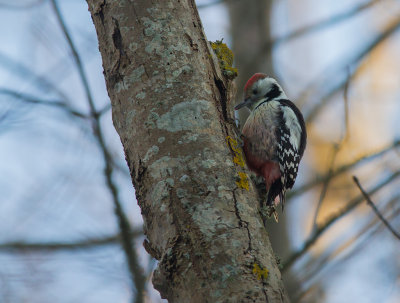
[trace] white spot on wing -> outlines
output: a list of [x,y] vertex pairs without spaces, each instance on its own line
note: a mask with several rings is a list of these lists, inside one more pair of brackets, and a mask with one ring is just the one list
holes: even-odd
[[301,134],[301,128],[297,118],[294,112],[290,107],[286,106],[282,106],[281,108],[283,113],[283,117],[285,122],[286,127],[290,130],[290,135],[289,140],[292,146],[298,150],[299,150]]

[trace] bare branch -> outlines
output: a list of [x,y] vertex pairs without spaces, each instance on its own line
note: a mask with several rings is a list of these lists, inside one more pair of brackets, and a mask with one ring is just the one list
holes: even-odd
[[316,231],[317,227],[317,218],[324,199],[326,195],[330,182],[333,177],[333,170],[335,161],[340,148],[341,144],[334,144],[332,152],[331,161],[330,160],[329,168],[327,173],[327,177],[324,181],[322,187],[319,199],[316,210],[315,211],[313,222],[313,230]]
[[358,14],[378,3],[383,1],[379,0],[372,0],[372,1],[362,4],[356,6],[344,12],[341,12],[324,20],[315,23],[310,25],[307,25],[303,27],[276,39],[271,42],[272,45],[274,45],[285,42],[303,35],[310,34],[327,28],[338,23],[345,21]]
[[339,167],[330,175],[329,173],[325,175],[321,176],[317,176],[314,180],[296,189],[295,189],[288,193],[289,198],[300,194],[309,190],[315,186],[317,186],[322,183],[326,182],[326,179],[335,177],[348,171],[364,161],[373,160],[371,159],[379,158],[391,150],[400,146],[400,140],[398,140],[376,152],[368,155],[365,155],[349,163],[343,165]]
[[373,0],[367,3],[359,5],[345,12],[342,12],[334,16],[332,16],[326,19],[310,25],[305,26],[299,29],[280,37],[273,39],[267,43],[261,49],[260,54],[264,54],[266,52],[270,52],[274,46],[276,46],[280,44],[291,40],[298,37],[325,29],[331,26],[344,21],[360,13],[381,1],[379,0]]
[[70,105],[63,101],[59,100],[46,100],[30,95],[5,88],[0,88],[0,94],[7,95],[20,100],[27,103],[45,105],[59,108],[65,111],[73,116],[81,118],[87,118],[89,117],[85,114],[80,112],[72,108]]
[[392,233],[396,238],[400,240],[400,235],[390,224],[383,216],[374,204],[370,197],[368,193],[366,193],[364,189],[362,187],[357,177],[355,176],[353,176],[353,180],[362,193],[367,202],[371,207],[377,216]]
[[[286,270],[310,248],[328,228],[332,225],[338,220],[349,213],[364,200],[364,195],[360,195],[353,199],[343,208],[337,212],[331,215],[323,224],[319,225],[315,232],[313,232],[303,245],[303,247],[293,253],[286,261],[283,265],[282,271]],[[373,194],[378,191],[385,186],[393,181],[400,176],[400,170],[386,179],[369,191],[369,195]]]
[[42,0],[33,0],[30,2],[21,4],[17,4],[13,3],[14,4],[6,3],[0,3],[0,8],[2,9],[19,10],[30,9],[34,7],[38,6],[44,3],[46,1]]
[[[78,111],[76,110],[66,102],[61,100],[53,99],[54,100],[48,99],[49,100],[44,99],[31,95],[6,88],[0,88],[0,94],[8,95],[21,101],[32,104],[37,104],[42,105],[59,108],[65,111],[69,114],[73,116],[85,119],[92,119],[92,116]],[[111,105],[108,104],[94,114],[99,117],[103,115],[111,109]]]
[[[311,260],[303,267],[308,269],[311,265],[313,268],[309,269],[305,275],[302,275],[301,280],[307,283],[314,277],[318,276],[320,272],[328,266],[336,268],[337,264],[332,264],[333,258],[341,251],[343,247],[349,247],[346,255],[341,258],[340,262],[342,262],[349,258],[353,255],[361,250],[369,243],[371,243],[371,237],[381,230],[383,226],[376,224],[378,219],[374,218],[363,227],[359,233],[346,243],[342,245],[342,248],[338,248],[335,253],[334,251],[328,255],[323,257],[318,260]],[[390,200],[387,205],[386,209],[392,205],[398,202],[400,195],[397,195]],[[387,215],[388,219],[395,218],[400,213],[400,209],[398,209],[393,212]]]
[[350,82],[352,79],[350,68],[348,66],[347,71],[348,69],[348,75],[347,80],[344,87],[344,93],[343,91],[344,97],[343,96],[344,106],[344,125],[345,127],[343,137],[342,135],[341,145],[345,143],[349,138],[350,134],[349,127],[349,109],[348,92],[350,84]]
[[124,212],[118,196],[118,189],[112,178],[113,169],[112,162],[112,158],[107,148],[102,130],[99,116],[97,113],[92,95],[89,86],[88,79],[86,75],[79,55],[66,26],[57,4],[56,0],[50,0],[58,21],[61,28],[72,52],[81,80],[83,84],[93,120],[93,130],[99,146],[102,152],[105,165],[104,173],[106,178],[106,182],[114,203],[115,209],[115,213],[118,219],[121,236],[121,242],[125,253],[136,291],[136,297],[135,301],[139,303],[143,302],[143,292],[145,285],[145,278],[139,264],[137,255],[134,244],[130,236],[131,228],[129,221]]
[[24,83],[28,83],[33,84],[46,92],[50,91],[55,93],[59,96],[60,100],[64,100],[64,102],[68,102],[68,97],[57,87],[52,83],[46,77],[39,74],[29,68],[18,61],[14,59],[8,55],[4,53],[0,52],[0,64],[7,68],[12,73],[14,73],[24,80]]
[[98,116],[101,116],[107,112],[111,109],[111,103],[110,103],[106,105],[101,109],[96,112],[97,117]]
[[[113,236],[97,238],[86,239],[81,241],[69,242],[46,242],[42,243],[24,242],[19,241],[13,242],[0,243],[0,250],[7,251],[23,252],[28,251],[57,251],[89,249],[95,249],[104,246],[118,244],[119,241],[121,241],[121,235],[113,235]],[[133,230],[130,236],[134,239],[143,234],[142,230]]]
[[318,202],[313,221],[313,230],[315,231],[317,227],[317,218],[324,199],[326,195],[328,188],[330,182],[333,176],[334,169],[334,165],[338,154],[340,150],[349,137],[349,128],[348,105],[348,90],[350,83],[351,77],[349,77],[344,89],[344,117],[345,115],[344,131],[341,139],[339,143],[333,145],[332,155],[327,175],[327,177],[323,183],[322,189],[320,195],[319,202]]
[[[331,82],[332,74],[339,75],[344,74],[344,70],[349,68],[349,66],[359,65],[362,60],[372,51],[379,45],[397,31],[400,27],[400,18],[397,18],[395,21],[389,22],[387,28],[384,32],[379,35],[369,43],[361,50],[348,60],[344,66],[338,68],[334,67],[327,77],[320,76],[317,78],[321,78],[324,80],[312,82],[316,83],[316,87],[321,87],[321,83],[326,83]],[[308,123],[312,121],[325,106],[332,100],[332,96],[340,90],[344,89],[349,77],[351,77],[354,73],[354,72],[346,76],[342,76],[337,82],[333,83],[331,87],[322,95],[322,99],[318,93],[318,101],[312,108],[305,116],[305,118]],[[299,99],[305,99],[308,94],[306,92],[314,89],[307,88],[304,92]],[[325,70],[323,74],[327,74]]]

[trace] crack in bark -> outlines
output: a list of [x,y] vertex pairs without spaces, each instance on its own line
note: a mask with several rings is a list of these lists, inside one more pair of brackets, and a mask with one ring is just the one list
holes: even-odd
[[135,178],[137,183],[141,183],[143,179],[147,169],[148,168],[144,165],[143,164],[142,160],[139,160],[138,166],[136,172],[137,170],[137,176],[134,176],[137,178]]
[[118,21],[114,18],[112,18],[113,24],[113,29],[112,38],[114,47],[118,50],[119,54],[119,58],[117,67],[117,71],[119,72],[119,68],[121,64],[121,62],[123,63],[122,67],[125,67],[124,61],[126,61],[130,64],[131,63],[123,48],[123,44],[122,37],[120,30],[120,26]]
[[105,4],[106,6],[105,0],[103,2],[103,4],[102,2],[99,6],[99,8],[98,12],[97,12],[93,15],[98,15],[101,21],[101,22],[103,25],[104,27],[104,15],[103,11]]
[[112,19],[114,23],[114,28],[112,36],[114,47],[120,51],[120,55],[122,51],[123,53],[122,46],[122,37],[119,29],[119,25],[118,21],[114,18],[112,18]]
[[243,220],[242,219],[240,215],[239,210],[237,205],[238,201],[237,202],[235,190],[232,191],[233,195],[234,205],[235,210],[235,214],[239,221],[238,227],[239,226],[240,228],[244,227],[247,231],[248,237],[249,238],[247,251],[245,252],[251,253],[252,249],[251,236],[250,231],[248,227],[248,222]]
[[[264,278],[261,279],[262,284],[263,288],[262,286],[262,291],[265,296],[266,301],[267,303],[269,302],[266,288],[267,284],[265,280],[264,282]],[[282,302],[284,302],[283,299],[282,297]]]
[[123,42],[122,37],[120,30],[120,26],[118,20],[112,17],[113,27],[113,32],[111,38],[112,38],[112,42],[115,48],[118,52],[118,60],[115,60],[117,64],[112,67],[112,73],[109,78],[111,83],[115,84],[116,83],[123,80],[124,76],[122,75],[120,71],[120,67],[125,68],[131,64],[130,58],[129,58],[124,50]]
[[189,34],[185,33],[185,37],[188,39],[190,46],[194,51],[198,51],[199,50],[198,45],[198,44],[193,42],[193,40]]
[[227,104],[228,103],[227,90],[222,80],[218,79],[214,76],[214,81],[217,88],[220,94],[220,103],[222,111],[222,115],[224,119],[226,122],[228,121]]
[[[247,231],[248,236],[249,240],[248,248],[246,252],[250,254],[254,259],[254,263],[258,264],[262,264],[258,260],[256,256],[252,254],[252,250],[251,235],[248,225],[249,223],[241,218],[237,204],[238,202],[236,198],[236,194],[234,189],[233,192],[233,198],[234,202],[235,214],[239,221],[239,225],[238,229],[244,227]],[[267,285],[268,283],[263,279],[265,278],[261,278],[262,290],[263,293],[265,297],[266,302],[269,302],[267,292]],[[283,303],[283,299],[282,297],[282,301]]]
[[[218,111],[221,107],[221,113],[223,118],[225,122],[229,122],[227,107],[228,99],[227,93],[228,89],[223,80],[221,80],[216,69],[220,69],[219,65],[216,66],[216,64],[213,58],[214,54],[211,49],[209,42],[205,39],[201,39],[204,45],[204,47],[207,51],[210,64],[212,70],[212,74],[214,78],[214,82],[220,94],[220,98],[216,98],[215,100],[220,100],[220,102],[216,105]],[[195,17],[196,17],[197,23],[201,25],[201,20],[197,10],[196,5],[194,0],[189,0],[191,5],[192,10]],[[196,24],[193,20],[193,25],[197,28]],[[225,79],[226,81],[230,81],[229,79]],[[227,128],[224,126],[223,124],[223,128]],[[225,129],[226,133],[228,131]]]

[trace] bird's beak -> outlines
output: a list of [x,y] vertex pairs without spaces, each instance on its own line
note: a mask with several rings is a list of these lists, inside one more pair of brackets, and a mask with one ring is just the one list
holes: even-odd
[[251,98],[246,98],[244,101],[235,106],[235,110],[238,110],[249,104],[250,104],[251,100]]

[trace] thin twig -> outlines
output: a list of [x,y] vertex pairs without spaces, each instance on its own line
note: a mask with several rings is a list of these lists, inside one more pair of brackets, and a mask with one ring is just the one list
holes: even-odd
[[[320,85],[322,84],[332,82],[332,74],[337,75],[344,74],[344,70],[349,68],[351,66],[359,65],[362,60],[373,50],[393,34],[400,28],[400,17],[394,21],[389,22],[386,30],[377,36],[360,51],[357,53],[345,63],[344,67],[337,68],[338,64],[336,62],[330,73],[327,73],[325,69],[323,72],[326,77],[318,76],[321,81],[315,80],[313,87],[323,87],[327,85]],[[308,124],[313,121],[321,110],[331,101],[333,96],[339,91],[344,88],[348,80],[356,71],[357,69],[346,77],[344,76],[331,86],[329,90],[321,96],[317,93],[313,94],[318,101],[305,115],[305,118]],[[309,91],[313,91],[314,89],[308,87],[305,91],[298,99],[299,104],[308,95]]]
[[335,177],[348,171],[364,161],[371,160],[376,158],[380,158],[386,153],[400,146],[400,140],[397,140],[380,150],[374,153],[367,155],[365,155],[349,163],[343,165],[337,168],[332,174],[333,175],[326,174],[322,176],[318,176],[313,180],[296,189],[294,189],[288,193],[288,198],[301,194],[322,183],[326,182],[326,179]]
[[26,3],[22,4],[18,4],[12,3],[14,4],[6,3],[0,3],[0,7],[1,9],[20,10],[30,9],[38,6],[45,3],[45,1],[43,0],[33,0],[33,1]]
[[60,100],[49,100],[41,99],[35,96],[30,95],[9,89],[5,88],[0,88],[0,94],[5,95],[7,95],[25,102],[28,103],[33,104],[37,104],[60,108],[67,112],[69,114],[76,117],[83,118],[88,118],[90,117],[74,109],[69,105],[65,102]]
[[[21,252],[32,251],[58,251],[88,249],[95,249],[104,246],[118,244],[121,240],[121,235],[113,235],[113,236],[97,238],[92,238],[79,241],[71,242],[48,242],[38,243],[18,241],[10,242],[0,243],[0,250],[9,251]],[[134,239],[143,234],[142,230],[133,230],[130,236]]]
[[[356,254],[364,250],[365,245],[371,244],[371,238],[384,228],[382,225],[377,225],[375,220],[372,220],[356,235],[349,241],[351,242],[343,245],[349,246],[343,255],[338,260],[337,258],[341,250],[340,248],[326,256],[317,260],[311,259],[302,267],[307,269],[307,271],[301,271],[306,274],[297,277],[306,285],[310,285],[308,289],[302,290],[296,294],[294,294],[295,299],[291,302],[303,302],[302,298],[310,291],[310,289],[321,283],[321,276],[323,271],[328,271],[325,275],[329,275],[329,269],[337,270],[339,267],[344,265],[346,261],[347,261]],[[389,218],[395,218],[400,213],[400,209],[397,210],[388,215]],[[395,201],[399,199],[398,195],[394,200]],[[312,266],[312,268],[308,267]]]
[[373,210],[377,216],[392,233],[396,238],[400,240],[400,235],[391,225],[383,216],[377,208],[371,199],[368,193],[366,193],[364,189],[362,187],[357,177],[355,176],[353,176],[353,180],[362,193],[368,204]]
[[103,115],[111,109],[111,103],[107,104],[101,109],[96,112],[97,117],[98,116],[102,116]]
[[[350,246],[351,243],[353,246],[348,248],[349,251],[346,252],[346,256],[343,256],[339,262],[342,262],[349,258],[356,253],[363,250],[364,246],[371,242],[371,237],[379,231],[381,230],[382,225],[376,225],[378,219],[374,218],[364,226],[358,234],[352,238],[358,242],[353,243],[350,239],[347,244],[345,242],[344,246]],[[336,268],[336,264],[331,264],[336,254],[343,249],[339,248],[334,252],[317,260],[313,259],[308,261],[304,268],[308,268],[306,274],[299,277],[304,283],[308,283],[313,278],[317,277],[320,272],[325,269],[328,265],[332,268]],[[392,205],[399,201],[400,195],[397,195],[390,200],[387,204],[386,211]],[[400,209],[397,209],[386,216],[390,219],[394,217],[395,219],[400,212]]]
[[113,169],[112,164],[112,158],[105,143],[104,135],[101,127],[100,118],[97,113],[92,95],[89,88],[88,79],[84,71],[82,62],[75,46],[72,40],[59,9],[56,0],[51,0],[52,5],[58,21],[71,50],[82,82],[84,87],[87,99],[93,120],[93,130],[99,146],[102,152],[105,165],[104,173],[106,178],[106,182],[109,190],[112,196],[115,208],[115,213],[118,219],[121,236],[121,241],[127,260],[130,272],[132,276],[133,286],[136,290],[135,303],[143,303],[143,292],[145,288],[145,278],[142,269],[139,264],[137,255],[134,244],[130,236],[131,228],[129,221],[124,212],[118,196],[118,189],[112,178]]
[[24,84],[29,84],[33,85],[37,88],[40,88],[46,92],[50,91],[58,95],[59,99],[66,103],[69,101],[69,98],[55,85],[47,78],[48,73],[44,74],[47,76],[43,76],[34,71],[20,62],[16,60],[7,54],[0,51],[0,64],[9,70],[9,72],[15,74],[22,79]]
[[[363,195],[359,195],[359,196],[353,199],[343,208],[337,212],[331,215],[323,224],[319,225],[315,232],[312,233],[300,249],[296,251],[283,263],[283,267],[282,271],[286,270],[310,248],[329,227],[333,224],[339,219],[348,214],[365,199]],[[400,171],[396,172],[369,191],[370,195],[378,191],[385,186],[393,181],[400,176]]]
[[348,20],[352,17],[360,13],[374,5],[383,1],[381,0],[372,0],[372,1],[362,4],[356,6],[344,12],[341,12],[333,16],[331,16],[324,20],[315,23],[310,25],[307,25],[288,34],[281,37],[277,38],[270,43],[274,45],[284,42],[286,42],[292,39],[297,38],[301,36],[322,30],[330,27],[338,23]]
[[334,144],[332,152],[331,160],[329,166],[328,172],[327,173],[327,177],[323,183],[319,199],[316,210],[315,211],[313,221],[313,230],[316,231],[317,227],[317,221],[318,215],[324,199],[326,195],[330,182],[332,179],[334,169],[334,164],[341,145],[339,144]]
[[[53,99],[42,99],[38,97],[6,88],[0,88],[0,95],[2,94],[10,96],[24,102],[32,104],[36,104],[53,107],[61,109],[71,115],[79,118],[88,119],[92,119],[92,115],[88,115],[77,110],[76,110],[66,102],[61,100]],[[111,109],[111,105],[107,103],[102,109],[98,110],[95,114],[97,116],[102,116]]]
[[347,80],[344,87],[343,97],[344,107],[344,120],[345,124],[344,134],[341,141],[341,144],[343,144],[349,140],[350,132],[349,127],[349,107],[348,92],[351,80],[352,80],[352,76],[351,72],[350,67],[347,67],[347,71],[348,75]]
[[373,0],[367,3],[359,5],[344,12],[339,13],[324,20],[315,23],[310,25],[307,25],[303,27],[285,35],[271,40],[266,43],[264,47],[261,48],[259,56],[271,51],[275,47],[282,43],[287,42],[295,38],[325,29],[331,26],[341,22],[345,21],[369,8],[375,4],[383,1],[379,0]]
[[[329,167],[327,174],[327,177],[323,183],[323,184],[316,210],[314,215],[313,224],[313,230],[315,231],[317,227],[317,220],[320,209],[324,200],[331,180],[332,180],[334,169],[334,165],[338,154],[341,149],[347,141],[349,137],[349,129],[348,100],[348,91],[351,79],[349,76],[344,89],[344,95],[343,99],[344,103],[344,130],[342,136],[339,143],[333,145],[332,155]],[[350,75],[350,70],[349,73]]]

